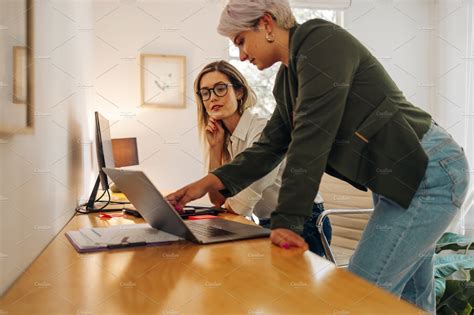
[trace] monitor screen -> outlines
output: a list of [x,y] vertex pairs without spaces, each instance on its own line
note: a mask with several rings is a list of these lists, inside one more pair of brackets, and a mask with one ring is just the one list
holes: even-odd
[[102,170],[103,167],[111,168],[115,168],[114,158],[113,156],[112,139],[111,137],[109,121],[98,112],[95,112],[95,116],[96,130],[95,135],[96,139],[96,150],[100,181],[103,190],[109,189],[109,185],[108,183],[107,176]]

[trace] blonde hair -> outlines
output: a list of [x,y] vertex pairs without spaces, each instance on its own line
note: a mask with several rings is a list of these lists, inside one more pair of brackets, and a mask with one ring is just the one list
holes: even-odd
[[219,34],[234,39],[236,35],[244,31],[255,29],[258,24],[259,19],[266,13],[270,14],[279,26],[285,29],[289,29],[295,25],[296,21],[289,4],[288,0],[230,0],[221,14],[220,21],[217,30]]
[[[205,159],[206,161],[208,158],[209,146],[206,140],[206,131],[205,129],[209,121],[209,116],[206,110],[203,102],[201,98],[197,93],[200,89],[201,80],[204,75],[211,72],[218,72],[226,75],[232,85],[234,90],[243,92],[240,100],[238,100],[238,106],[237,110],[241,116],[244,111],[256,104],[257,98],[255,93],[248,83],[244,76],[231,64],[225,61],[221,60],[209,64],[204,67],[198,75],[194,83],[195,100],[196,100],[198,116],[198,130],[200,141],[204,149]],[[226,163],[230,161],[230,154],[227,147],[230,139],[230,132],[223,126],[225,135],[224,136],[224,143],[222,159],[222,164]]]

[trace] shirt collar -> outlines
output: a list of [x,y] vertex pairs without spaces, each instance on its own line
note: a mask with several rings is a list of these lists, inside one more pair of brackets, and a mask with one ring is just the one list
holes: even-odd
[[245,141],[247,137],[251,124],[253,117],[249,110],[244,110],[244,111],[232,135],[231,134],[231,139],[233,140],[236,138]]

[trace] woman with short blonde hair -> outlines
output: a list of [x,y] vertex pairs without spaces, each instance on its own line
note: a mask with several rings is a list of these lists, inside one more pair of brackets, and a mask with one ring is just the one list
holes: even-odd
[[296,24],[295,18],[287,1],[283,0],[268,0],[264,1],[230,1],[222,13],[218,29],[219,34],[232,39],[240,32],[258,28],[258,23],[260,19],[265,13],[269,13],[280,27],[288,30]]
[[220,190],[223,195],[230,197],[247,185],[257,180],[276,165],[283,156],[287,157],[276,209],[271,216],[271,241],[278,246],[306,248],[306,244],[299,234],[310,214],[312,200],[317,192],[324,172],[343,180],[362,190],[371,190],[373,194],[374,210],[349,265],[349,270],[429,312],[435,313],[433,261],[436,242],[459,212],[465,198],[469,182],[469,166],[463,150],[448,132],[433,121],[429,114],[408,101],[382,65],[362,43],[341,27],[325,20],[315,19],[289,27],[289,5],[287,0],[231,0],[224,9],[218,29],[220,33],[230,38],[238,48],[241,62],[247,60],[261,71],[280,61],[281,65],[273,90],[277,106],[259,141],[232,161],[203,178],[169,196],[170,201],[179,206],[199,197],[210,190]]

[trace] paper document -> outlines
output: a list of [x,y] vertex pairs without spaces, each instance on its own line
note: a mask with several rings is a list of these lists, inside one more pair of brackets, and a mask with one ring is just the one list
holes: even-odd
[[121,225],[103,228],[84,228],[80,229],[81,233],[88,238],[98,244],[117,244],[125,242],[131,243],[140,242],[145,242],[149,243],[165,241],[176,241],[181,239],[181,238],[163,231],[158,230],[145,223],[146,224],[135,224]]
[[66,235],[78,252],[95,251],[116,248],[149,245],[157,245],[182,240],[180,237],[155,229],[148,224],[137,224],[121,225],[102,228],[83,228],[78,231],[71,231],[66,233]]

